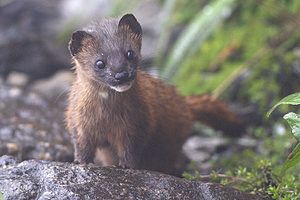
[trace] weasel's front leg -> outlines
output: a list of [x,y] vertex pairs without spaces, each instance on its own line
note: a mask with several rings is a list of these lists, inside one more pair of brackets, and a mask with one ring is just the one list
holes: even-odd
[[143,146],[142,142],[137,142],[136,138],[128,138],[123,142],[118,144],[117,148],[117,152],[119,159],[119,166],[126,168],[131,168],[136,169],[140,168],[141,157],[142,153]]
[[93,140],[90,135],[88,135],[80,131],[78,135],[76,137],[74,143],[74,147],[75,151],[74,156],[74,162],[84,164],[94,163],[93,162],[97,145],[96,144],[96,140]]

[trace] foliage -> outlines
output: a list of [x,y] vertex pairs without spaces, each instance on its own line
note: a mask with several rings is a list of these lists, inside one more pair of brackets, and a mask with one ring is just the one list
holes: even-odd
[[281,100],[276,104],[267,112],[267,116],[269,117],[270,115],[275,109],[277,107],[280,105],[286,104],[289,105],[300,105],[300,93],[294,93],[296,94],[292,94],[286,97]]
[[220,0],[214,2],[209,5],[205,6],[203,10],[201,10],[189,24],[185,30],[182,33],[175,43],[165,65],[162,76],[169,79],[173,75],[175,70],[176,70],[176,66],[181,66],[183,58],[194,52],[198,46],[192,45],[195,43],[199,45],[205,40],[216,27],[226,16],[225,12],[228,12],[231,8],[233,4],[234,0]]
[[[265,113],[268,107],[276,101],[290,93],[299,89],[300,81],[300,74],[295,72],[295,67],[299,65],[300,61],[299,56],[295,51],[300,42],[299,19],[300,3],[296,0],[283,1],[273,0],[245,0],[237,0],[225,5],[223,1],[223,8],[216,9],[216,4],[220,5],[222,1],[217,1],[210,2],[211,13],[216,13],[221,10],[226,11],[226,7],[234,10],[227,13],[230,17],[222,19],[223,23],[215,23],[219,15],[210,18],[210,23],[201,23],[206,20],[206,15],[202,10],[197,13],[194,9],[207,4],[207,1],[191,1],[190,5],[195,7],[188,12],[176,13],[176,9],[188,9],[187,3],[183,3],[178,0],[173,15],[178,25],[178,20],[182,20],[182,23],[187,24],[171,49],[164,58],[168,62],[163,62],[156,64],[163,67],[162,72],[164,77],[170,77],[172,82],[175,84],[182,94],[186,95],[208,93],[212,93],[216,96],[221,96],[231,101],[237,101],[245,105],[253,104],[258,105],[261,113]],[[174,18],[168,21],[172,21],[174,26]],[[205,30],[210,30],[209,35]],[[190,36],[189,32],[195,33]]]
[[[186,172],[182,175],[189,180],[196,180],[214,182],[233,187],[243,191],[258,194],[280,200],[284,199],[289,200],[296,200],[300,192],[300,173],[299,175],[300,166],[297,166],[289,170],[289,173],[281,174],[282,165],[282,161],[286,155],[285,153],[287,145],[292,138],[288,135],[278,135],[273,138],[268,138],[262,135],[260,139],[264,144],[261,148],[264,150],[258,154],[255,150],[247,149],[241,152],[237,152],[228,157],[224,156],[212,164],[215,166],[215,171],[213,171],[208,175],[203,175],[198,171]],[[224,167],[226,169],[223,174],[220,169]]]
[[[273,172],[273,167],[269,161],[265,160],[260,160],[251,168],[240,167],[234,172],[227,172],[228,177],[233,176],[238,177],[233,181],[227,178],[223,178],[221,181],[222,184],[229,185],[233,185],[233,186],[237,185],[245,191],[272,197],[274,199],[297,199],[300,191],[299,189],[300,185],[298,182],[296,182],[296,176],[291,175],[287,175],[283,177],[279,177]],[[299,179],[299,176],[297,176],[297,179]]]
[[[210,181],[212,181],[235,187],[247,192],[251,192],[265,196],[269,196],[273,199],[287,199],[285,200],[296,199],[299,197],[300,189],[300,177],[299,173],[300,167],[298,164],[300,163],[300,116],[291,112],[283,116],[285,118],[292,129],[292,135],[277,136],[274,138],[268,138],[265,136],[260,134],[261,140],[264,141],[264,154],[262,153],[258,155],[253,151],[248,149],[240,154],[236,154],[228,161],[224,160],[222,166],[226,166],[228,169],[225,174],[220,174],[213,172],[209,175]],[[282,104],[295,105],[300,105],[300,93],[295,93],[284,98],[271,108],[267,114],[268,116],[273,112],[275,108]],[[194,174],[191,174],[186,172],[182,175],[188,179],[205,180],[206,177],[201,175],[197,170]],[[280,162],[284,159],[287,146],[283,144],[289,144],[288,146],[295,146],[291,153],[283,164]],[[291,144],[292,139],[297,140],[296,144]],[[286,173],[288,169],[290,173]]]
[[112,3],[113,5],[109,15],[117,17],[118,16],[121,14],[121,15],[130,11],[132,7],[133,8],[136,4],[137,5],[139,1],[135,0],[128,1],[120,0],[116,0],[112,1]]
[[[288,157],[287,161],[284,164],[282,170],[284,172],[288,169],[295,166],[300,163],[300,115],[298,115],[292,112],[290,112],[283,117],[288,123],[292,129],[292,132],[297,141],[297,143],[295,147],[291,153]],[[300,93],[296,93],[288,96],[284,98],[271,108],[267,115],[268,117],[274,110],[274,109],[280,105],[284,104],[293,105],[300,105]]]

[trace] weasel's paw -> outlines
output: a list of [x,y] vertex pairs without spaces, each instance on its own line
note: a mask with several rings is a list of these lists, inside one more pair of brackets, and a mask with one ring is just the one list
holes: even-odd
[[128,169],[129,168],[125,163],[121,162],[120,161],[118,167],[125,169]]
[[79,164],[81,163],[77,160],[74,160],[73,163],[75,164]]
[[98,166],[98,167],[100,166],[94,163],[89,163],[87,164],[89,167],[93,167]]
[[76,164],[81,164],[90,165],[94,165],[94,163],[90,162],[92,163],[88,163],[77,160],[74,160],[73,163]]

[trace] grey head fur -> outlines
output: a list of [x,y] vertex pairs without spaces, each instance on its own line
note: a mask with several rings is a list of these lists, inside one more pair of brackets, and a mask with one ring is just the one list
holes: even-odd
[[141,49],[142,34],[142,30],[140,25],[136,19],[132,14],[126,14],[120,19],[105,19],[92,23],[84,29],[74,32],[71,40],[69,46],[70,51],[76,64],[76,69],[81,70],[87,77],[100,83],[100,84],[104,84],[117,91],[122,92],[128,90],[131,86],[136,74],[136,71],[140,61],[141,57],[140,53]]

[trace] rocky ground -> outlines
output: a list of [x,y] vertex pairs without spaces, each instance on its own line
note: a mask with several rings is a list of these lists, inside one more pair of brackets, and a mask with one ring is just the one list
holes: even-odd
[[4,156],[0,158],[0,191],[5,199],[86,199],[182,199],[215,200],[242,199],[240,200],[258,200],[263,198],[254,195],[246,194],[232,188],[226,187],[216,184],[198,182],[185,180],[171,176],[149,171],[124,169],[113,167],[102,167],[45,161],[31,160],[19,163],[12,157]]
[[36,93],[30,91],[26,92],[20,88],[1,84],[0,89],[0,155],[11,155],[15,156],[21,160],[34,159],[52,160],[63,161],[72,161],[73,158],[72,147],[69,137],[64,127],[64,119],[63,115],[64,105],[61,103],[50,102]]

